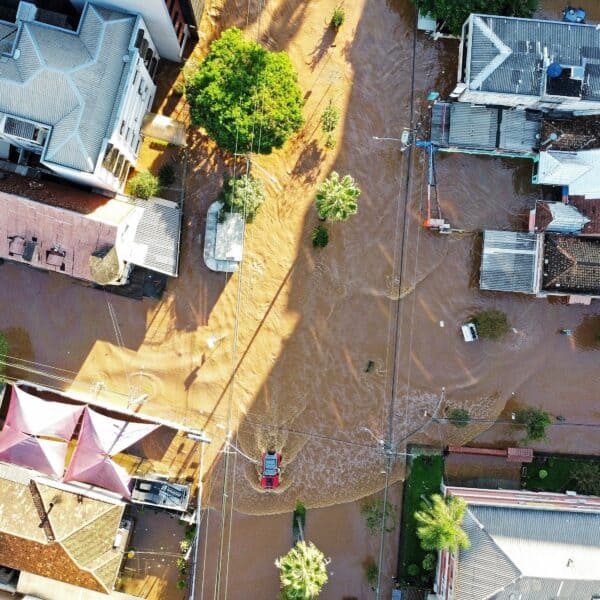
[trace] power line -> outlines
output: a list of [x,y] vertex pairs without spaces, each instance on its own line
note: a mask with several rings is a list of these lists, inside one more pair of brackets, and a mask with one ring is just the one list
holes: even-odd
[[[414,139],[407,150],[407,174],[404,188],[402,214],[403,231],[400,249],[400,259],[398,279],[398,297],[394,319],[394,332],[391,394],[388,410],[387,442],[389,447],[393,447],[395,400],[397,386],[399,350],[401,345],[403,317],[402,286],[404,270],[406,242],[408,235],[408,208],[411,185],[411,176],[413,160],[413,150]],[[380,526],[380,536],[376,593],[376,599],[381,600],[381,579],[383,563],[386,528],[386,513],[385,509],[389,494],[389,484],[393,460],[393,455],[387,455],[385,463],[385,475],[382,516]],[[413,28],[410,105],[409,112],[409,129],[414,132],[415,77],[417,32],[416,19]],[[405,426],[407,420],[405,416]]]

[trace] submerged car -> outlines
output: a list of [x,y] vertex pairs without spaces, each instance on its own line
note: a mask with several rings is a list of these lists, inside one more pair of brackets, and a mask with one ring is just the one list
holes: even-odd
[[281,454],[274,451],[267,451],[262,454],[261,467],[261,475],[260,484],[263,489],[273,489],[278,487],[280,482],[279,478],[280,472]]

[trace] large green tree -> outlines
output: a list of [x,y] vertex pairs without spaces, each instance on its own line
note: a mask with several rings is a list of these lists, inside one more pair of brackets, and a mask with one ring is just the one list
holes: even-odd
[[333,221],[344,221],[354,214],[358,212],[358,198],[361,192],[354,180],[349,174],[341,178],[338,173],[334,171],[318,188],[315,201],[318,214],[321,219],[329,219]]
[[246,221],[251,222],[254,218],[265,198],[264,186],[260,180],[252,178],[251,176],[245,174],[239,177],[227,177],[224,182],[224,186],[221,195],[221,199],[224,204],[224,211],[227,212],[231,211],[241,213],[244,217]]
[[421,545],[424,550],[448,550],[455,552],[459,549],[467,549],[470,545],[469,539],[462,527],[463,520],[467,505],[462,498],[454,496],[448,496],[444,498],[437,494],[433,494],[430,502],[423,502],[421,510],[415,512],[414,516],[419,525],[417,529],[417,534],[421,541]]
[[430,14],[442,23],[442,29],[456,35],[460,35],[462,26],[471,13],[526,17],[531,17],[537,8],[539,0],[413,0],[422,14]]
[[297,82],[297,75],[286,52],[270,52],[255,42],[245,39],[240,29],[232,28],[225,31],[218,40],[212,43],[209,54],[194,72],[188,74],[186,82],[186,93],[190,108],[192,123],[205,128],[209,135],[222,148],[232,153],[250,151],[269,154],[273,149],[281,147],[291,134],[303,125],[302,109],[303,103],[302,94]]
[[311,600],[317,597],[328,579],[326,567],[329,561],[317,547],[311,542],[300,541],[284,556],[276,560],[275,564],[280,571],[281,600]]

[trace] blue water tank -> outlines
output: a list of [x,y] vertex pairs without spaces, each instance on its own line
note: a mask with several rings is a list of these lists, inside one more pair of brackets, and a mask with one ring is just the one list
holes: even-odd
[[562,67],[559,63],[555,62],[554,62],[549,65],[547,69],[547,73],[548,77],[555,78],[559,77],[562,73]]
[[581,8],[577,8],[567,7],[563,12],[563,20],[567,22],[574,23],[584,23],[586,16],[586,11]]

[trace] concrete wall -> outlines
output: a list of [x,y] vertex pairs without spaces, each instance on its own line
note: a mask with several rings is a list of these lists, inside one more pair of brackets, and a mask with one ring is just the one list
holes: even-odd
[[[142,15],[160,55],[165,58],[177,62],[181,61],[182,51],[185,41],[180,45],[171,17],[167,8],[165,0],[92,0],[96,4],[123,11]],[[81,11],[87,0],[72,0],[73,5]]]

